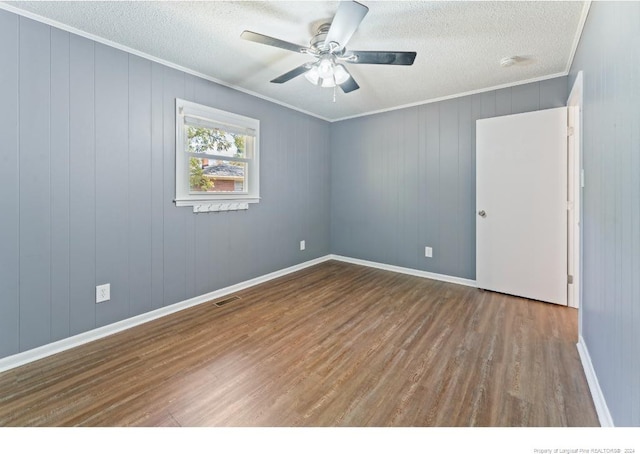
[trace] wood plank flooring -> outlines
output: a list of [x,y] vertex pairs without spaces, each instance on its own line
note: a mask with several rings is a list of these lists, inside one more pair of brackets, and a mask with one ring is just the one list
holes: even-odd
[[238,299],[218,308],[213,301],[0,374],[0,426],[433,426],[598,426],[598,421],[577,352],[577,310],[441,282],[331,261],[237,293]]

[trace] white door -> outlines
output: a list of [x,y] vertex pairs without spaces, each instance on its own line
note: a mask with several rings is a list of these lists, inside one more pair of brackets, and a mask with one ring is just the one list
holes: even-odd
[[567,305],[567,107],[477,120],[476,161],[476,206],[477,212],[476,233],[476,280],[479,288],[562,305]]

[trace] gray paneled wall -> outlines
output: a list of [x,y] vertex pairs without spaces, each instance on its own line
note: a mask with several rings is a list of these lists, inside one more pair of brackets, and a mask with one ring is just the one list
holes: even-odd
[[[315,258],[329,253],[330,175],[330,127],[328,123],[43,24],[0,10],[0,193],[0,342],[0,358],[13,354]],[[178,208],[173,204],[175,181],[175,101],[176,96],[261,120],[261,203],[243,212],[194,214],[189,207]],[[95,305],[95,285],[111,282],[111,302]],[[307,249],[299,252],[299,240],[306,239]]]
[[[340,255],[475,280],[475,123],[476,119],[557,107],[566,105],[568,91],[566,76],[548,80],[375,115],[347,120],[332,124],[331,161],[331,236],[332,252]],[[425,245],[433,248],[433,258],[424,257]]]
[[0,12],[0,57],[3,64],[0,64],[0,129],[0,185],[2,192],[0,199],[0,357],[8,355],[17,351],[19,331],[19,223],[19,156],[17,152],[19,140],[18,119],[18,63],[19,59],[18,36],[15,16]]
[[583,192],[583,276],[582,333],[615,426],[640,426],[640,4],[636,2],[593,2],[570,73],[570,87],[581,69],[584,77],[583,108],[583,165],[585,173],[585,186]]

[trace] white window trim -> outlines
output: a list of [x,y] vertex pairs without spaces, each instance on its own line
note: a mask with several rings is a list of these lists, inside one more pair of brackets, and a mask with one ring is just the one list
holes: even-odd
[[[192,206],[195,213],[245,210],[249,208],[249,204],[260,202],[259,189],[259,146],[260,142],[259,133],[259,120],[176,98],[176,196],[174,201],[178,207]],[[247,191],[242,193],[228,194],[209,193],[205,194],[192,194],[189,190],[189,156],[185,149],[184,116],[196,117],[207,120],[214,124],[230,125],[233,127],[252,131],[254,138],[252,158],[248,159],[249,167],[246,181]]]

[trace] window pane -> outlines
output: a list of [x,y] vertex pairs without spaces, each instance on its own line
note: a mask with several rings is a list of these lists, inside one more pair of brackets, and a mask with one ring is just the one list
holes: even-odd
[[247,157],[246,147],[248,136],[238,133],[232,133],[218,128],[200,127],[189,125],[185,125],[186,133],[187,146],[185,151],[193,153],[201,153],[221,155],[223,156],[243,158]]
[[223,193],[242,193],[247,192],[246,184],[247,168],[247,164],[243,162],[236,162],[229,160],[215,160],[203,158],[190,157],[190,192]]

